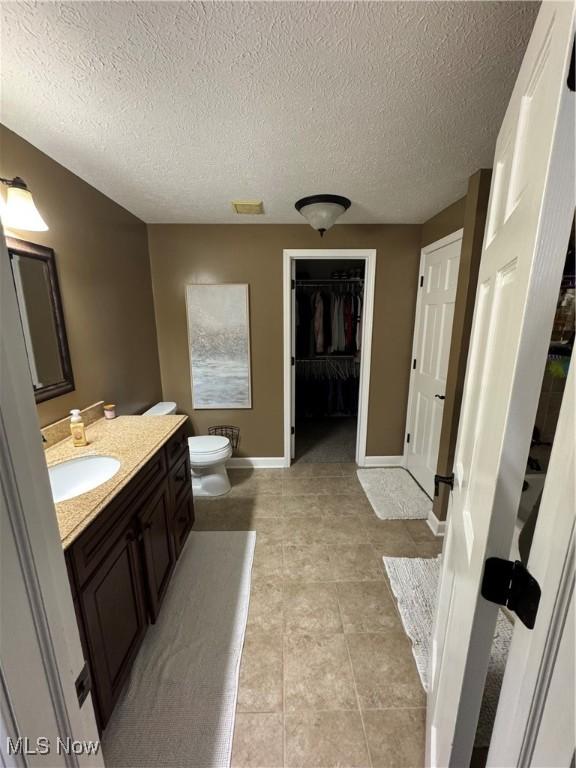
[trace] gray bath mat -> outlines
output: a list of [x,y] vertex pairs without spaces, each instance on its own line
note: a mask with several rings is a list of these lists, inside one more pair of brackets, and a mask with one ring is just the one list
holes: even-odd
[[240,663],[247,619],[252,565],[256,533],[252,532],[193,532],[181,556],[156,624],[149,628],[133,668],[128,686],[118,703],[104,734],[103,749],[106,765],[118,768],[152,767],[229,768],[231,755]]
[[357,469],[358,478],[377,516],[381,519],[427,519],[429,512],[432,508],[432,502],[429,498],[406,470],[400,467],[391,467],[391,468]]
[[[407,558],[383,557],[384,562],[406,632],[412,642],[413,653],[423,687],[428,693],[429,681],[429,667],[437,588],[441,570],[441,559]],[[475,746],[484,747],[489,745],[513,630],[513,625],[500,610],[494,636],[476,737]]]

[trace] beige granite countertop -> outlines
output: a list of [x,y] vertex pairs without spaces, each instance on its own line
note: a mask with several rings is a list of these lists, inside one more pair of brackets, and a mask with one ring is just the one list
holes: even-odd
[[70,459],[91,455],[103,455],[115,457],[121,462],[120,468],[112,478],[96,488],[72,499],[55,504],[62,545],[65,550],[97,516],[100,512],[134,476],[151,457],[186,420],[186,416],[171,415],[167,416],[121,416],[112,420],[100,419],[86,428],[86,435],[89,442],[87,446],[79,448],[73,446],[70,437],[46,449],[45,456],[48,467]]

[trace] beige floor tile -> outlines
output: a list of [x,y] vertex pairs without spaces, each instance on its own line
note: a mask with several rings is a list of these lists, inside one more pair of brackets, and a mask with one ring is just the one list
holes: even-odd
[[284,636],[284,697],[285,712],[309,710],[357,710],[357,702],[344,634],[321,636],[292,634]]
[[306,546],[324,544],[325,520],[321,517],[293,517],[287,523],[285,527],[284,543],[287,545],[300,546]]
[[216,518],[220,514],[249,516],[251,520],[256,520],[282,516],[282,497],[269,495],[257,496],[227,496],[211,500],[195,500],[195,510],[198,514],[207,518]]
[[367,543],[369,542],[366,531],[362,524],[361,520],[356,516],[333,516],[326,517],[323,535],[324,543],[329,546],[338,545],[347,545]]
[[328,548],[322,545],[308,545],[304,546],[284,545],[284,582],[325,582],[334,580],[333,568]]
[[361,709],[383,709],[391,707],[417,707],[424,706],[425,696],[416,668],[408,638],[403,631],[390,630],[386,632],[370,634],[345,634],[350,654]]
[[287,715],[285,719],[285,768],[369,768],[370,764],[360,713],[355,712],[306,712]]
[[363,716],[373,768],[420,768],[424,765],[425,751],[425,725],[426,711],[423,707],[414,709],[392,709],[364,712]]
[[330,546],[329,554],[333,569],[334,577],[337,581],[368,581],[383,580],[385,575],[382,561],[377,555],[370,544],[352,544],[346,545]]
[[265,545],[282,545],[284,540],[284,520],[281,518],[264,518],[251,522],[251,529],[256,531],[256,543],[258,547]]
[[285,477],[290,478],[319,477],[326,477],[343,476],[342,464],[336,462],[332,463],[308,463],[300,462],[291,465],[286,471]]
[[248,468],[231,468],[227,470],[230,481],[232,485],[237,485],[252,480],[282,480],[285,472],[284,468],[264,468],[260,469]]
[[404,524],[414,542],[418,543],[425,542],[437,542],[440,537],[435,536],[425,520],[405,520]]
[[246,637],[242,655],[237,707],[238,712],[283,712],[283,645],[282,636],[278,634],[256,633],[250,633]]
[[285,584],[283,608],[284,616],[284,632],[291,633],[326,634],[342,632],[342,625],[335,584],[305,583],[307,584]]
[[283,768],[283,718],[281,714],[254,714],[238,713],[236,717],[231,764],[232,768]]
[[290,521],[294,517],[319,517],[323,516],[325,509],[325,503],[328,497],[317,495],[293,495],[282,497],[282,515]]
[[234,497],[264,495],[282,495],[283,482],[281,478],[277,479],[267,479],[256,477],[249,477],[242,481],[232,485],[229,496]]
[[416,557],[420,556],[418,553],[418,545],[410,541],[410,542],[399,540],[392,537],[388,540],[377,543],[372,543],[373,550],[377,555],[380,560],[385,556],[396,557]]
[[247,631],[252,632],[283,633],[283,585],[278,581],[267,582],[262,580],[252,584],[251,589]]
[[308,478],[293,478],[287,477],[283,482],[283,495],[334,495],[356,493],[363,493],[362,488],[355,477],[351,476],[349,477],[330,477]]
[[340,464],[343,476],[352,476],[356,477],[356,473],[358,468],[357,464],[354,462],[346,462]]
[[416,544],[417,551],[418,557],[431,558],[437,557],[442,552],[443,542],[443,538],[440,538],[439,540],[431,542],[420,542]]
[[281,582],[283,575],[283,550],[282,545],[262,545],[255,548],[252,578],[253,583],[276,581]]
[[337,496],[322,496],[318,497],[321,501],[321,514],[329,518],[333,517],[350,516],[357,517],[361,515],[365,516],[373,513],[368,501],[365,496],[355,493],[350,494],[341,494]]
[[413,545],[414,541],[409,532],[404,520],[380,520],[375,516],[372,518],[362,517],[361,521],[366,533],[368,539],[374,543],[386,543],[393,542],[402,543],[408,545]]
[[340,582],[336,584],[337,592],[344,632],[349,633],[379,632],[391,629],[402,630],[402,624],[395,606],[384,580],[380,581],[354,582]]

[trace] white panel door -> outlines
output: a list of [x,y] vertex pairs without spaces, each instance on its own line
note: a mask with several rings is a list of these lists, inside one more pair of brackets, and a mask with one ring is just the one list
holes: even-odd
[[451,337],[462,240],[462,229],[424,248],[421,254],[418,300],[416,314],[409,404],[408,431],[410,438],[406,445],[406,466],[419,483],[429,495],[433,495],[444,403]]
[[427,765],[460,767],[469,765],[498,608],[479,594],[486,557],[508,559],[530,444],[574,208],[574,95],[566,85],[574,28],[574,4],[546,1],[541,7],[497,141],[491,191],[454,466],[455,482],[448,509],[448,522],[433,639],[427,719]]

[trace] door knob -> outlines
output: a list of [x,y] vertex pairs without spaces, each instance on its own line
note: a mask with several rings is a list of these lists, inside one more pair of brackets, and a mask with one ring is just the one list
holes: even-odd
[[440,400],[445,400],[445,395],[435,394],[435,396],[434,397]]

